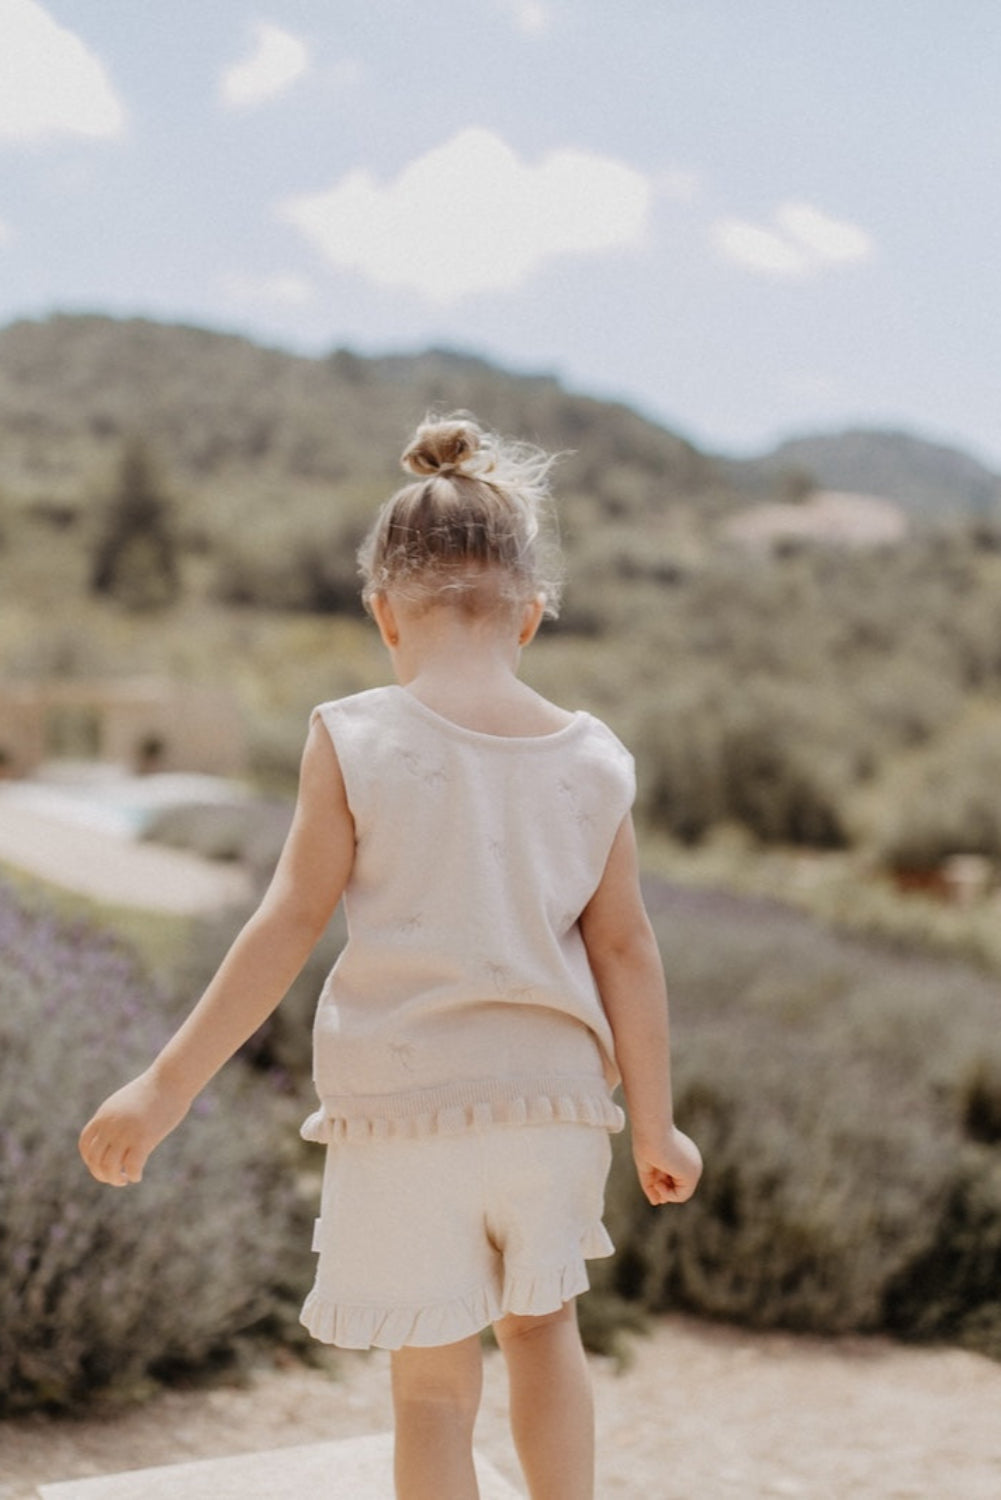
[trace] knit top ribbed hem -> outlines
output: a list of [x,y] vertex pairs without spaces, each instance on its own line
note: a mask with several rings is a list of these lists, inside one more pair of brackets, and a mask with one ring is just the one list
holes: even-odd
[[342,1096],[324,1099],[320,1107],[304,1121],[300,1133],[305,1140],[326,1144],[340,1140],[354,1140],[455,1135],[492,1126],[559,1123],[579,1123],[618,1132],[624,1128],[625,1116],[601,1078],[551,1075],[525,1079],[465,1081],[398,1095]]

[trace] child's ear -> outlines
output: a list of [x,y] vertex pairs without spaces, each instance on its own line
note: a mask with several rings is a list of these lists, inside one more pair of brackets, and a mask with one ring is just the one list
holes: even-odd
[[522,614],[519,635],[519,646],[527,646],[532,640],[537,632],[542,620],[545,608],[545,596],[537,595],[534,599],[525,605]]
[[384,644],[388,650],[394,649],[399,643],[399,629],[396,617],[391,604],[386,594],[380,592],[372,595],[370,601],[370,608]]

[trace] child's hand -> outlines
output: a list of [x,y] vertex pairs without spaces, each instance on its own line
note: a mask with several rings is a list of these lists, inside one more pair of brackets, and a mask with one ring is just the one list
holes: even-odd
[[701,1155],[693,1140],[676,1128],[672,1129],[659,1144],[633,1138],[633,1153],[640,1184],[648,1200],[655,1205],[685,1202],[692,1196],[702,1175],[703,1166]]
[[144,1073],[110,1096],[84,1128],[79,1139],[80,1153],[91,1174],[99,1181],[118,1187],[140,1182],[146,1161],[153,1150],[186,1115],[189,1104],[167,1093],[149,1073]]

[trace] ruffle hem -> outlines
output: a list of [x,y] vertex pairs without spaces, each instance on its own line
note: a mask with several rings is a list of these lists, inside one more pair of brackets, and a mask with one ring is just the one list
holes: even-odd
[[615,1247],[600,1221],[583,1236],[580,1257],[565,1266],[546,1272],[521,1271],[516,1267],[506,1269],[501,1292],[494,1286],[481,1287],[461,1297],[430,1306],[386,1308],[381,1306],[333,1303],[322,1298],[314,1286],[303,1306],[299,1320],[313,1337],[322,1342],[350,1349],[418,1347],[434,1347],[458,1341],[477,1333],[508,1313],[535,1317],[556,1311],[567,1301],[589,1289],[585,1260],[613,1255]]
[[624,1128],[625,1114],[609,1095],[588,1087],[565,1091],[572,1080],[546,1080],[524,1092],[521,1085],[479,1084],[426,1091],[422,1094],[381,1099],[377,1096],[321,1106],[305,1120],[299,1132],[306,1141],[329,1145],[334,1142],[455,1135],[496,1126],[557,1123],[577,1123],[617,1132]]

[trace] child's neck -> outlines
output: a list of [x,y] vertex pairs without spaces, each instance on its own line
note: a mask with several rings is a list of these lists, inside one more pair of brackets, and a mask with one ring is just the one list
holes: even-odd
[[394,666],[399,682],[419,697],[430,695],[461,699],[508,692],[521,686],[517,678],[520,650],[515,632],[492,620],[471,620],[450,609],[437,609],[411,619],[401,631],[401,639],[394,656]]
[[436,609],[406,621],[392,655],[398,682],[427,706],[452,721],[485,733],[505,735],[536,735],[549,733],[563,726],[571,716],[545,700],[524,684],[517,675],[521,652],[517,624],[492,619],[472,620],[453,609]]

